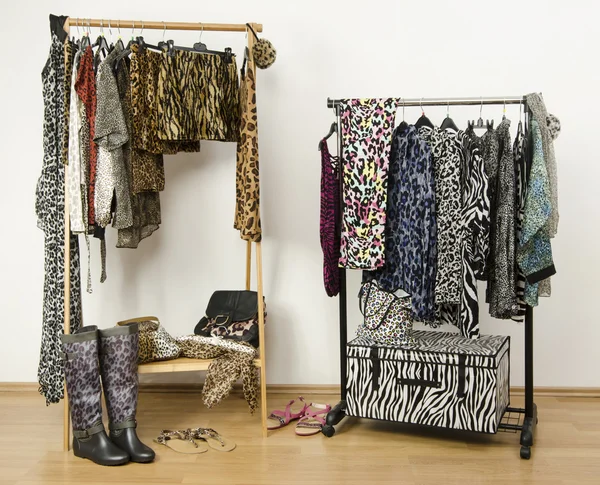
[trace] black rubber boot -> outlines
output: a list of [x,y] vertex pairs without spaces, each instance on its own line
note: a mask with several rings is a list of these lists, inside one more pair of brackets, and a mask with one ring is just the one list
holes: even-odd
[[109,436],[112,442],[128,453],[132,462],[145,463],[153,461],[155,457],[154,451],[139,440],[136,431],[137,423],[135,419],[138,399],[138,381],[137,364],[139,344],[138,323],[132,323],[99,331],[100,339],[100,367],[109,420]]
[[82,327],[72,334],[62,336],[64,367],[71,418],[73,425],[73,449],[75,456],[89,459],[97,464],[110,466],[126,464],[130,459],[129,455],[109,440],[102,422],[101,393],[100,375],[98,363],[98,332],[95,326]]

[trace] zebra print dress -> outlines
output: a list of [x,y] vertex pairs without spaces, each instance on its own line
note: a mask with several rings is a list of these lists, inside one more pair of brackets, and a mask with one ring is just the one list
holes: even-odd
[[477,289],[477,272],[482,270],[485,259],[485,252],[487,245],[485,238],[486,230],[489,225],[489,216],[488,181],[485,171],[479,143],[467,134],[460,132],[458,136],[462,146],[463,155],[462,159],[463,163],[461,172],[462,210],[460,226],[462,231],[461,244],[461,297],[458,314],[459,319],[457,323],[462,336],[472,339],[479,338],[479,309]]

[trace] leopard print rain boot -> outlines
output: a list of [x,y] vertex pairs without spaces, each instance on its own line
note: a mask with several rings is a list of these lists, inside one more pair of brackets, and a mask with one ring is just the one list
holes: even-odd
[[94,325],[81,328],[72,334],[66,334],[61,337],[63,350],[64,368],[71,418],[73,426],[73,451],[75,456],[89,459],[95,463],[109,466],[126,464],[130,459],[128,453],[117,446],[107,437],[102,421],[101,394],[100,375],[98,361],[98,330]]
[[147,463],[153,461],[155,457],[154,451],[139,440],[136,431],[137,423],[135,419],[138,396],[138,380],[137,365],[139,344],[138,323],[131,323],[99,331],[100,341],[100,366],[109,420],[110,440],[130,455],[131,461],[139,463]]

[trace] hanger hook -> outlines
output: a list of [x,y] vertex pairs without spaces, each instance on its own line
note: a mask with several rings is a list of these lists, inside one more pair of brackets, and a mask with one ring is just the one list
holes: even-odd
[[166,28],[166,24],[163,20],[163,35],[162,39],[164,43],[165,40]]
[[135,22],[136,21],[132,20],[132,36],[131,34],[132,40],[133,40],[135,33]]
[[482,116],[483,100],[483,97],[481,97],[480,100],[481,101],[480,108],[480,119]]
[[405,101],[403,98],[403,121],[405,121]]
[[103,37],[104,35],[104,28],[103,19],[100,19],[101,27],[100,29],[100,33]]
[[424,111],[422,103],[423,101],[423,96],[420,101],[420,106],[422,113],[422,115],[424,115]]
[[88,37],[92,36],[91,35],[91,18],[89,18],[87,24],[88,22]]
[[120,21],[121,20],[117,20],[118,35],[119,39],[121,38]]
[[447,116],[449,119],[449,100],[447,103]]
[[79,26],[79,18],[76,18],[77,35],[80,37],[81,37]]
[[142,25],[141,29],[140,36],[143,36],[144,26],[144,21],[141,21],[141,25]]

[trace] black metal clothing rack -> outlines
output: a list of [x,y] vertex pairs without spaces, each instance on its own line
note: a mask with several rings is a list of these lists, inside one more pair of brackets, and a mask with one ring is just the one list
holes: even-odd
[[[534,443],[535,429],[538,421],[537,412],[537,407],[534,401],[533,356],[533,309],[527,305],[524,320],[524,335],[525,343],[524,347],[525,367],[525,408],[508,407],[505,413],[505,418],[499,425],[500,430],[512,432],[521,432],[520,441],[521,447],[520,454],[521,458],[529,459],[531,455],[531,447]],[[341,400],[327,415],[326,424],[323,428],[323,433],[330,438],[335,432],[333,426],[337,424],[346,416],[347,345],[347,297],[346,268],[340,268],[339,317],[340,349],[340,368]],[[406,99],[398,98],[399,107],[422,106],[515,105],[522,105],[525,113],[525,122],[526,132],[528,127],[527,104],[524,96],[500,97],[434,98],[416,98]],[[338,134],[341,134],[340,117],[340,106],[341,100],[327,98],[327,106],[335,110],[338,127]],[[338,154],[342,165],[342,145],[341,136],[338,136]],[[340,189],[343,194],[343,177],[340,173]],[[343,196],[340,201],[343,212]],[[511,417],[516,414],[516,418]]]

